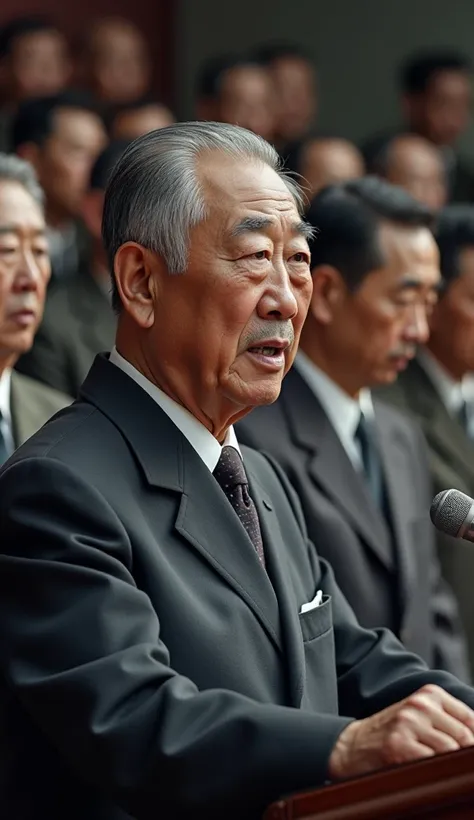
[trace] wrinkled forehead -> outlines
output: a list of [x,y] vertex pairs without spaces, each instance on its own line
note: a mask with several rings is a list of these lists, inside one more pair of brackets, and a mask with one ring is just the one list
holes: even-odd
[[45,231],[45,222],[43,213],[40,206],[26,189],[19,183],[7,180],[0,180],[0,231],[7,226],[14,226],[18,229],[33,229],[39,231]]
[[259,160],[238,160],[223,154],[214,153],[200,159],[197,166],[197,173],[202,187],[209,219],[214,218],[229,224],[240,219],[247,211],[272,215],[277,219],[291,218],[297,220],[299,216],[296,202],[284,179],[268,165]]

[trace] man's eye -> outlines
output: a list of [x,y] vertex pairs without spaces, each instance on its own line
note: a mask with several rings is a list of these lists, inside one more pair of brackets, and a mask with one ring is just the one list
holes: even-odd
[[265,251],[261,250],[263,251],[258,251],[252,254],[253,257],[258,260],[263,260],[267,258],[267,251]]
[[294,262],[299,263],[303,263],[307,264],[309,263],[307,254],[303,252],[298,252],[291,257],[291,258]]

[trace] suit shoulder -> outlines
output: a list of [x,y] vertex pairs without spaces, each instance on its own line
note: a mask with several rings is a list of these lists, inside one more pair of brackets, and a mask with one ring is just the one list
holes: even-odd
[[422,429],[418,421],[407,411],[397,406],[390,405],[383,397],[378,397],[374,403],[376,413],[379,419],[382,424],[390,424],[393,429],[412,440],[420,441],[423,437]]
[[15,371],[13,377],[15,388],[21,396],[22,401],[41,404],[51,415],[66,407],[72,403],[73,399],[69,396],[30,377]]

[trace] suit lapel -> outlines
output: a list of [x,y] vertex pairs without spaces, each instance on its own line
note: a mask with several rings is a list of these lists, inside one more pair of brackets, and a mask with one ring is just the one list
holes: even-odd
[[393,531],[394,548],[396,552],[400,578],[399,588],[401,611],[404,611],[415,581],[416,569],[413,552],[413,535],[410,528],[413,520],[413,501],[410,483],[407,479],[406,441],[400,434],[382,403],[375,402],[375,420],[378,437],[378,447],[382,463],[388,504]]
[[415,359],[410,365],[406,373],[401,376],[414,412],[424,420],[424,430],[427,437],[432,443],[436,451],[441,453],[451,462],[460,466],[463,474],[471,475],[474,455],[474,447],[458,420],[453,418],[446,408],[430,378],[420,363]]
[[34,434],[44,421],[43,415],[39,411],[37,400],[34,401],[28,400],[28,392],[27,387],[22,386],[21,378],[13,370],[11,380],[11,396],[10,400],[11,408],[13,438],[16,446],[19,446]]
[[288,562],[288,545],[284,543],[275,510],[258,478],[246,464],[251,495],[257,508],[263,539],[267,571],[278,601],[281,627],[281,634],[291,696],[292,705],[299,708],[303,689],[303,679],[305,664],[304,651],[298,614],[298,604],[292,592]]
[[389,567],[393,567],[393,554],[384,521],[371,496],[365,482],[357,473],[350,461],[336,433],[319,402],[301,376],[293,369],[287,376],[283,384],[281,400],[284,411],[288,418],[291,434],[297,446],[305,448],[309,454],[308,470],[314,482],[344,515],[383,564]]
[[[225,495],[215,479],[184,436],[147,393],[118,368],[108,362],[105,356],[98,356],[79,394],[98,407],[121,431],[135,455],[150,486],[178,493],[181,499],[175,525],[176,531],[248,605],[276,647],[282,648],[277,598],[267,575],[261,566],[252,543]],[[159,452],[149,444],[154,441],[158,442]]]

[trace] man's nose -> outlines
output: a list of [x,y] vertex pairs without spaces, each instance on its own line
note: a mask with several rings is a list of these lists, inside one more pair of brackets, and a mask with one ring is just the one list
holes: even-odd
[[292,285],[288,274],[285,269],[284,272],[278,273],[273,279],[260,301],[259,308],[259,313],[262,318],[276,318],[282,320],[291,320],[298,314],[298,305]]
[[406,325],[404,331],[404,336],[405,340],[413,344],[425,344],[428,340],[430,332],[426,305],[414,305],[411,311]]

